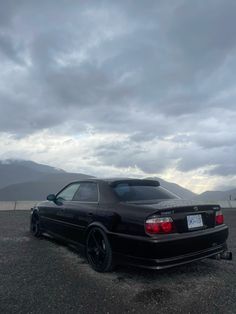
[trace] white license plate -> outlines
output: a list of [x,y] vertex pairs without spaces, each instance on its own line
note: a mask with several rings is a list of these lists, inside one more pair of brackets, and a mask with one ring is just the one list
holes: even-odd
[[198,215],[191,215],[187,216],[187,220],[188,228],[191,229],[201,227],[203,227],[202,215],[200,214],[196,214]]

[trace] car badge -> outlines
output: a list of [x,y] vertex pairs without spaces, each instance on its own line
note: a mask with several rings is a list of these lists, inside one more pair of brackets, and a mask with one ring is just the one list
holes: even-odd
[[193,211],[198,211],[198,207],[195,206],[193,209],[195,210]]

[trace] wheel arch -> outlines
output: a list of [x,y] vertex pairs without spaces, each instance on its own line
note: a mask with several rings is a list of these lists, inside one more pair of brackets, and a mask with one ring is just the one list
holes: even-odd
[[106,236],[109,232],[107,228],[100,222],[91,222],[93,223],[89,224],[85,231],[84,236],[84,244],[86,241],[86,239],[89,232],[92,228],[97,227],[103,230],[106,234]]
[[35,208],[31,209],[31,218],[38,218],[36,219],[40,220],[39,209],[38,208]]
[[[113,257],[112,249],[108,236],[109,231],[108,230],[102,223],[98,222],[94,222],[90,224],[86,230],[86,234],[85,241],[86,245],[85,250],[85,254],[87,258],[88,262],[93,269],[99,272],[108,272],[112,270],[114,265],[112,255]],[[92,235],[91,239],[95,237],[95,240],[97,236],[93,233],[92,228],[97,229],[98,233],[100,233],[102,237],[101,238],[104,244],[102,251],[103,253],[101,258],[101,254],[100,256],[101,249],[98,247],[101,247],[101,242],[99,246],[98,241],[98,237],[94,242],[95,244],[95,248],[94,250],[94,246],[90,246],[90,232]],[[92,251],[93,253],[90,252]],[[102,257],[102,262],[101,260]]]

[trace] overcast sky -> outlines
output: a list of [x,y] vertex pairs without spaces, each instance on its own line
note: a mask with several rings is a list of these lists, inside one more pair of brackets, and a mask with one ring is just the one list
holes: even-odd
[[67,0],[0,0],[0,159],[13,158],[29,159],[59,167],[69,171],[75,171],[102,176],[159,176],[167,180],[178,183],[196,192],[212,189],[224,189],[236,186],[236,35],[236,1],[224,0],[178,0],[174,1],[138,0],[77,1]]

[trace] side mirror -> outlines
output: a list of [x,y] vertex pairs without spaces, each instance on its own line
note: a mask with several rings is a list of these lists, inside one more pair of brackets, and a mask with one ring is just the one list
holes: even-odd
[[49,194],[47,197],[48,202],[49,201],[51,201],[55,202],[56,200],[56,196],[53,194]]

